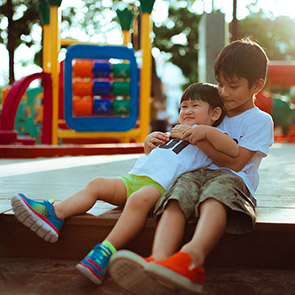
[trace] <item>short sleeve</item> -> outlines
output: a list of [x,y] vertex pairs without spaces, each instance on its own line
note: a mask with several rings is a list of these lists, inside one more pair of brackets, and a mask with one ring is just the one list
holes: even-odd
[[251,120],[247,120],[246,127],[245,125],[243,129],[246,131],[240,137],[238,141],[238,145],[247,149],[254,151],[259,151],[264,154],[265,157],[268,154],[269,148],[273,143],[273,130],[274,128],[272,118],[267,113],[260,112],[259,116],[254,116]]

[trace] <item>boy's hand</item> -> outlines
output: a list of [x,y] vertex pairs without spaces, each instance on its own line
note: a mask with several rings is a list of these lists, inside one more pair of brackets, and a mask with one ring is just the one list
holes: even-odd
[[177,125],[171,130],[170,134],[170,137],[177,138],[184,140],[188,140],[188,138],[191,132],[192,128],[192,126],[183,124],[179,124],[181,125]]
[[145,139],[144,145],[145,153],[147,154],[149,153],[155,148],[159,145],[162,145],[169,141],[170,138],[168,134],[163,132],[155,131],[148,135]]
[[208,131],[209,133],[210,128],[214,128],[213,127],[205,125],[197,125],[199,126],[192,127],[192,128],[185,131],[184,131],[183,135],[184,139],[189,141],[190,143],[194,145],[195,144],[199,141],[205,139],[206,139],[207,133]]

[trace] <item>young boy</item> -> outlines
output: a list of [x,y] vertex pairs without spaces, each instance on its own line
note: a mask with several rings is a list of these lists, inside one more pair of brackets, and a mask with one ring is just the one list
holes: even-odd
[[[171,136],[187,140],[192,144],[196,145],[213,160],[212,164],[208,167],[184,174],[174,181],[156,205],[155,213],[162,215],[156,231],[151,256],[147,260],[129,251],[120,251],[111,259],[110,270],[111,275],[118,284],[132,292],[140,293],[140,289],[147,290],[152,284],[155,292],[158,284],[159,289],[164,288],[159,282],[176,289],[181,289],[197,292],[201,292],[204,279],[204,263],[207,256],[215,246],[224,232],[240,234],[253,231],[256,218],[254,193],[258,185],[258,168],[263,157],[267,156],[269,148],[273,141],[273,123],[271,117],[254,106],[253,99],[255,94],[263,88],[266,76],[268,59],[264,51],[258,44],[248,39],[233,42],[224,48],[218,56],[214,65],[216,79],[218,83],[218,91],[226,109],[227,115],[218,127],[236,140],[239,146],[239,156],[231,157],[217,150],[206,140],[201,138],[211,130],[210,126],[197,126],[193,127],[181,126],[176,130],[172,130]],[[181,245],[185,223],[191,218],[198,221],[192,239],[178,250]]]
[[[127,176],[123,176],[119,178],[95,178],[85,188],[66,199],[55,205],[47,201],[34,201],[20,194],[12,198],[12,205],[17,219],[46,241],[57,242],[59,231],[65,218],[86,212],[94,205],[97,200],[102,200],[115,205],[126,205],[116,225],[103,242],[95,246],[93,250],[77,265],[78,269],[95,283],[100,285],[111,255],[134,237],[143,227],[149,212],[174,179],[186,171],[191,171],[197,168],[207,166],[212,162],[198,147],[180,139],[169,139],[164,133],[156,132],[148,136],[145,141],[145,155],[141,156]],[[218,125],[224,117],[223,106],[218,94],[217,87],[209,84],[196,83],[186,89],[181,99],[181,108],[179,116],[180,125],[192,126],[196,124]],[[233,157],[238,155],[239,150],[235,141],[227,135],[213,127],[205,136],[215,148]]]

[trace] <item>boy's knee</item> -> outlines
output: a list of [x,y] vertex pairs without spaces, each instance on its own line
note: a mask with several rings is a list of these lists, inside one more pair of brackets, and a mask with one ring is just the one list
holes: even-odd
[[104,177],[98,177],[93,179],[86,185],[85,189],[87,193],[101,199],[107,201],[111,201],[109,200],[105,200],[106,192],[107,191],[108,191],[109,184]]
[[91,180],[86,186],[86,188],[92,189],[97,187],[97,186],[101,185],[102,179],[100,178],[95,178]]
[[217,208],[217,207],[226,209],[226,207],[223,203],[216,199],[212,197],[205,199],[202,203],[201,201],[200,208],[201,210],[206,207],[207,208],[211,207],[213,208]]

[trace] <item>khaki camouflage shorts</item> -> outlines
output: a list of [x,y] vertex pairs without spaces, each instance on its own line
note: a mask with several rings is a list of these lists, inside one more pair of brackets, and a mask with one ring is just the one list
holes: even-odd
[[238,175],[228,174],[218,170],[213,170],[206,168],[202,168],[194,171],[185,173],[175,180],[168,189],[162,196],[156,204],[154,212],[157,216],[162,214],[170,199],[171,200],[177,200],[184,214],[187,221],[195,223],[199,215],[199,207],[202,202],[209,198],[214,198],[227,206],[227,223],[226,232],[231,233],[239,234],[251,232],[254,229],[256,220],[256,210],[255,212],[256,201],[251,195],[244,182]]

